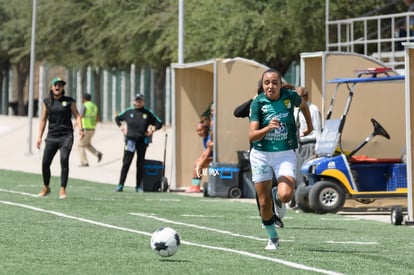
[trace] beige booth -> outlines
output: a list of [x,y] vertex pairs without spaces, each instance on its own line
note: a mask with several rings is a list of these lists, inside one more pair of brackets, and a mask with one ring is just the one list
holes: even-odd
[[[385,128],[392,138],[388,140],[381,136],[377,136],[361,149],[356,155],[364,154],[374,158],[399,158],[405,143],[405,120],[404,99],[405,83],[403,79],[396,81],[389,81],[358,83],[355,87],[352,101],[345,125],[342,137],[343,150],[352,151],[374,130],[370,119],[374,118]],[[301,53],[301,83],[309,89],[311,96],[311,101],[320,108],[323,121],[326,117],[332,96],[337,84],[331,84],[327,81],[337,78],[352,78],[357,76],[356,70],[360,69],[384,67],[382,63],[369,57],[352,53],[315,52],[315,53]],[[348,94],[347,84],[342,84],[338,91],[333,111],[332,118],[340,118],[344,110]],[[390,75],[398,75],[395,71]]]
[[[232,113],[236,107],[255,95],[258,81],[267,67],[252,60],[240,58],[233,58],[229,59],[216,59],[200,62],[181,64],[172,64],[172,131],[173,153],[171,189],[182,189],[191,185],[192,172],[195,159],[199,157],[203,149],[201,139],[194,130],[201,114],[207,109],[211,102],[214,102],[215,122],[213,127],[214,139],[214,162],[227,163],[238,163],[237,150],[249,150],[248,131],[248,119],[235,118]],[[207,182],[207,177],[202,180]]]

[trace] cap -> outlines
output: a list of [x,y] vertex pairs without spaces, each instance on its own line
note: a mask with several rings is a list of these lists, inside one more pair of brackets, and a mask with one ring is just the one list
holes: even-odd
[[62,85],[66,85],[66,82],[61,79],[62,78],[56,77],[54,78],[53,78],[51,82],[51,86],[55,85],[57,83],[61,83]]
[[84,99],[87,100],[91,100],[91,94],[87,93],[86,92],[83,96]]
[[137,93],[135,97],[135,100],[143,100],[144,99],[144,95],[140,93]]

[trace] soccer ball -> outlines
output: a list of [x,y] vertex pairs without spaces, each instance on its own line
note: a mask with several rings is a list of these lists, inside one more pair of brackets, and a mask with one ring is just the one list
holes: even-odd
[[168,227],[163,227],[165,228],[160,228],[155,231],[152,235],[150,243],[151,247],[154,252],[160,256],[164,257],[168,257],[173,255],[177,252],[180,245],[180,238],[177,232],[173,229]]

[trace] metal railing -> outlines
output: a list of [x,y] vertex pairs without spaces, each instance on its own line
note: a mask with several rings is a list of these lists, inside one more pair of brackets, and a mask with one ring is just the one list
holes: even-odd
[[414,16],[414,12],[406,12],[402,13],[363,17],[349,19],[326,21],[326,51],[353,52],[362,54],[373,57],[384,62],[387,66],[397,70],[404,69],[404,55],[402,43],[407,42],[414,41],[414,25],[409,28],[405,27],[410,25],[410,18]]

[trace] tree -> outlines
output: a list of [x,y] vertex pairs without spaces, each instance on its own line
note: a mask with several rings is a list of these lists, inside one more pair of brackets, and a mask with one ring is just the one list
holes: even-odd
[[[104,69],[129,69],[131,64],[135,64],[137,68],[148,67],[157,70],[157,97],[161,98],[164,86],[166,67],[178,60],[178,0],[61,0],[47,1],[43,0],[38,2],[38,27],[36,31],[36,61],[47,60],[49,63],[83,71],[89,66]],[[185,61],[190,62],[210,59],[220,57],[225,58],[238,56],[255,60],[285,73],[293,60],[299,61],[300,52],[325,50],[325,0],[203,0],[185,0]],[[18,72],[20,87],[24,86],[29,71],[31,16],[31,2],[26,0],[3,1],[0,4],[0,21],[3,25],[0,29],[0,62],[9,60]],[[349,0],[345,1],[330,1],[329,13],[331,18],[348,18],[374,12],[381,13],[406,11],[405,5],[398,0],[368,0],[362,1]],[[23,91],[19,89],[19,100],[23,101]],[[162,113],[162,103],[157,109],[157,113]],[[95,70],[95,77],[99,79],[99,70]]]
[[5,3],[1,3],[1,7],[3,18],[2,26],[0,29],[0,40],[3,52],[8,51],[1,59],[3,59],[6,65],[10,63],[17,77],[17,101],[18,105],[17,112],[18,115],[25,115],[24,87],[25,87],[29,73],[30,65],[30,53],[31,31],[32,5],[27,5],[27,1],[21,0],[17,0]]
[[[10,68],[10,58],[8,54],[8,49],[6,44],[3,40],[1,34],[1,29],[0,31],[0,87],[3,87],[3,80]],[[6,12],[4,9],[4,7],[0,5],[0,26],[3,26],[4,22],[6,22],[7,21]],[[2,109],[7,109],[6,103],[2,102],[3,103],[0,107],[0,112],[1,110],[5,114],[5,110]],[[0,89],[0,96],[1,100],[7,96],[4,91]]]

